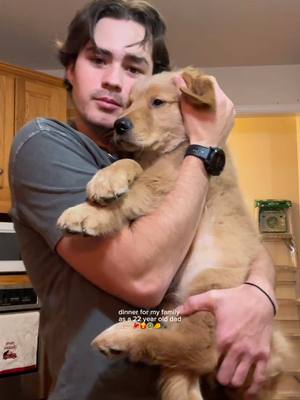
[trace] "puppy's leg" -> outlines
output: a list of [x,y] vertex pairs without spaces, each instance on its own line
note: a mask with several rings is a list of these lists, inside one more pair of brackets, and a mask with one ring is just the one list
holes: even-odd
[[128,192],[134,181],[142,174],[143,170],[141,166],[136,161],[129,159],[123,159],[117,161],[109,166],[98,171],[90,181],[87,186],[87,195],[89,200],[103,206],[110,204],[121,197]]
[[[171,189],[174,179],[173,169],[169,167],[159,169],[155,174],[142,173],[143,171],[139,164],[132,160],[126,159],[120,160],[98,172],[88,185],[89,196],[93,199],[93,203],[84,203],[68,209],[61,215],[58,221],[58,225],[61,229],[69,232],[86,234],[92,236],[108,235],[121,230],[123,226],[143,215],[147,214],[157,207],[163,196]],[[106,205],[102,207],[97,205],[94,201]]]
[[150,213],[157,208],[164,197],[173,187],[176,179],[176,175],[171,167],[167,165],[161,168],[160,170],[153,173],[146,171],[135,181],[127,195],[124,198],[121,205],[122,212],[129,221],[134,221],[139,217]]
[[155,365],[161,365],[166,367],[193,371],[197,374],[201,374],[211,372],[217,364],[218,356],[214,335],[215,329],[215,319],[210,312],[199,312],[195,314],[165,328],[159,329],[137,329],[133,327],[133,322],[124,322],[116,324],[103,332],[93,340],[92,345],[108,357],[121,356],[127,356],[132,362],[141,361]]
[[[103,196],[101,202],[106,202],[106,206],[101,207],[96,204],[84,203],[69,208],[62,213],[58,220],[57,224],[59,228],[65,231],[75,233],[81,233],[92,236],[108,235],[120,231],[125,225],[143,215],[147,214],[155,208],[156,208],[161,198],[160,193],[159,195],[143,182],[137,181],[136,185],[128,192],[126,196],[121,198],[119,202],[112,202],[108,205],[108,196],[105,201]],[[124,182],[127,182],[126,174]]]
[[127,221],[118,208],[112,209],[113,208],[99,207],[87,203],[83,203],[65,210],[59,218],[57,224],[59,228],[67,232],[72,233],[85,234],[83,235],[93,236],[108,235],[118,231],[127,223]]
[[161,386],[162,400],[203,400],[199,384],[199,377],[196,375],[188,371],[180,371],[172,369],[167,368],[163,368],[161,373],[160,386]]
[[[147,214],[155,208],[156,208],[162,196],[162,189],[159,189],[159,193],[153,189],[148,180],[141,179],[136,182],[128,193],[117,202],[108,203],[109,196],[113,196],[108,190],[105,198],[101,196],[101,202],[106,202],[106,206],[101,207],[96,204],[83,203],[65,210],[59,218],[57,223],[59,228],[68,232],[77,233],[81,233],[92,236],[108,235],[121,230],[123,226],[143,215]],[[119,180],[125,183],[125,187],[128,182],[127,176],[125,172],[124,179]],[[116,186],[108,186],[103,185],[104,190],[100,194],[104,196],[105,188],[112,187],[116,190]],[[111,167],[104,168],[103,172]],[[97,179],[100,178],[100,171]],[[95,182],[95,187],[98,185]],[[160,187],[159,183],[157,186]]]

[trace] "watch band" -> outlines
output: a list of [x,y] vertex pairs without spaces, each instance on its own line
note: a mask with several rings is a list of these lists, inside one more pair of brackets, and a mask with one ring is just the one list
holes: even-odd
[[186,151],[185,155],[192,155],[202,159],[203,160],[207,160],[213,148],[211,147],[207,147],[200,145],[189,145]]
[[192,155],[203,160],[204,166],[206,171],[209,175],[216,176],[220,175],[224,168],[226,159],[224,151],[220,148],[216,147],[206,147],[201,145],[197,145],[189,145],[186,151],[185,156]]

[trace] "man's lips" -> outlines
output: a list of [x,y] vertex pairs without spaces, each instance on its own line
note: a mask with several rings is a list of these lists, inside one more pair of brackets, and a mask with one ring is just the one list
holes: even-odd
[[100,108],[109,111],[113,111],[118,109],[122,107],[122,104],[113,98],[109,97],[95,97],[94,99],[97,103]]
[[98,98],[98,100],[112,104],[113,104],[117,106],[121,107],[121,104],[113,98],[107,97],[102,97]]

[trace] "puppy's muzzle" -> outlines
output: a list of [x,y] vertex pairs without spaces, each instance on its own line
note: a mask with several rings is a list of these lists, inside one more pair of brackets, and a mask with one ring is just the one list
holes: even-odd
[[125,117],[116,120],[114,126],[115,132],[119,135],[129,134],[133,127],[133,124],[130,119],[129,119]]

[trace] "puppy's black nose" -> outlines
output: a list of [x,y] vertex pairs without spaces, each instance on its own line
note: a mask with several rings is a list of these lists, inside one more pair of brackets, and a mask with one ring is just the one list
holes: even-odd
[[117,119],[115,122],[114,127],[115,130],[118,135],[122,135],[128,133],[133,127],[133,125],[129,118],[124,117],[124,118]]

